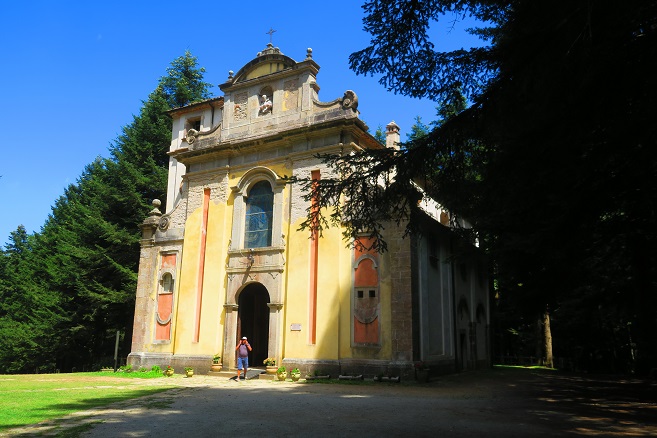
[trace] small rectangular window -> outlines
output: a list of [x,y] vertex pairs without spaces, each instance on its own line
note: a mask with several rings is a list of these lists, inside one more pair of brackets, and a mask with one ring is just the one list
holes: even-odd
[[201,120],[200,116],[195,118],[191,118],[187,120],[186,119],[185,128],[186,130],[193,129],[200,131],[201,125]]
[[371,298],[375,298],[376,296],[376,291],[374,290],[369,290],[369,297]]
[[357,293],[358,298],[362,299],[364,295],[363,290],[358,290]]

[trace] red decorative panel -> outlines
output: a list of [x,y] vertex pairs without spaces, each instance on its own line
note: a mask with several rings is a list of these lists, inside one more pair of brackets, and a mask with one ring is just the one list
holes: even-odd
[[[358,247],[360,246],[355,244],[354,256],[354,260],[358,260],[361,256],[367,254],[371,255],[376,258],[377,254],[374,250],[364,250]],[[360,237],[356,240],[359,242],[365,247],[369,247],[373,244],[373,239],[365,237]]]
[[375,268],[373,260],[369,258],[366,258],[361,260],[357,267],[355,271],[354,282],[354,287],[364,287],[371,286],[376,287],[378,284],[378,273],[376,268]]
[[176,262],[176,253],[171,254],[162,254],[161,258],[160,283],[158,286],[158,290],[155,329],[155,340],[160,341],[168,341],[171,337],[171,317],[173,304],[174,277],[171,272],[175,272]]
[[162,255],[161,267],[162,269],[171,268],[175,268],[176,262],[176,254],[166,254]]
[[158,320],[156,324],[156,340],[170,340],[170,335],[171,323],[170,319],[172,310],[173,298],[173,294],[158,294]]
[[[378,345],[380,341],[379,328],[379,287],[378,264],[378,252],[358,248],[357,244],[354,250],[353,305],[353,343],[357,345]],[[368,238],[359,238],[360,243],[366,247],[372,245],[372,240]]]
[[378,344],[379,340],[379,328],[378,317],[369,323],[363,323],[354,318],[354,343],[363,344]]

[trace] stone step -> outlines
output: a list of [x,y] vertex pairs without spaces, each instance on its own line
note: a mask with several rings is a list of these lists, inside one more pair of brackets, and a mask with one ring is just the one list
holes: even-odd
[[[246,379],[248,380],[257,379],[268,380],[272,380],[277,376],[273,375],[268,375],[264,369],[254,368],[249,368],[247,374]],[[234,379],[237,375],[237,370],[233,369],[222,369],[222,371],[215,372],[211,371],[207,372],[209,376],[214,376],[220,378]],[[239,373],[242,375],[244,373]]]

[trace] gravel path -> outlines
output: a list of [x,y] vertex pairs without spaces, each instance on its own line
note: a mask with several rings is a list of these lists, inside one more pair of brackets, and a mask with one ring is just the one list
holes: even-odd
[[441,377],[424,386],[411,383],[346,384],[342,383],[309,384],[261,380],[235,381],[221,377],[197,376],[190,378],[154,379],[134,382],[130,380],[131,385],[159,385],[175,383],[178,387],[162,393],[70,415],[63,419],[12,430],[2,436],[56,436],[66,430],[72,432],[85,425],[89,429],[71,436],[90,437],[190,437],[223,436],[298,437],[305,436],[322,437],[351,436],[472,437],[637,436],[657,436],[657,383],[647,381],[559,374],[554,372],[508,369],[496,369]]

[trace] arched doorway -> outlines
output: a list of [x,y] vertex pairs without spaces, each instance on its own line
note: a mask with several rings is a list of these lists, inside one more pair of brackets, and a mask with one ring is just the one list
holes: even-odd
[[250,344],[253,350],[249,358],[249,365],[257,367],[262,366],[264,359],[268,357],[269,323],[270,311],[267,305],[270,301],[269,293],[265,287],[259,283],[253,283],[246,286],[239,296],[238,303],[237,341],[243,336],[247,336]]

